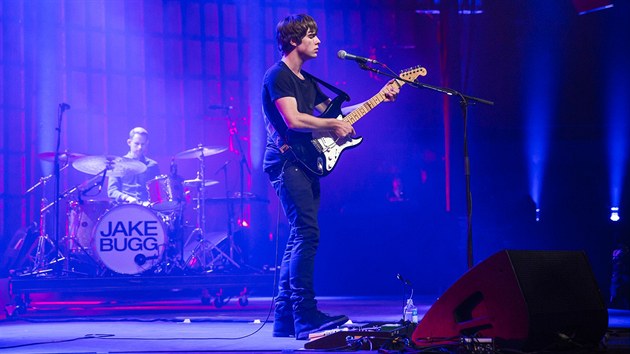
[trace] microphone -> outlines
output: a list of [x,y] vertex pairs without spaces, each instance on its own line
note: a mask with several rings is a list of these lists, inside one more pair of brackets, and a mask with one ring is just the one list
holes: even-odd
[[61,102],[60,107],[62,111],[68,110],[72,107],[68,104],[66,103],[62,103]]
[[359,63],[365,63],[380,64],[379,62],[373,59],[357,56],[348,53],[344,50],[339,50],[337,54],[337,58],[344,60],[350,60],[355,61]]
[[405,285],[411,286],[411,282],[407,279],[405,279],[399,272],[396,276],[396,278],[400,281]]

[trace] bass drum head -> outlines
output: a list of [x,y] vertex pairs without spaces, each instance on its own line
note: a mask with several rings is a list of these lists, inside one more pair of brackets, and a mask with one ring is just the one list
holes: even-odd
[[112,271],[122,274],[138,274],[150,269],[160,262],[168,239],[165,226],[160,219],[151,209],[138,205],[127,204],[118,206],[105,213],[99,220],[94,229],[93,240],[94,251],[103,264]]

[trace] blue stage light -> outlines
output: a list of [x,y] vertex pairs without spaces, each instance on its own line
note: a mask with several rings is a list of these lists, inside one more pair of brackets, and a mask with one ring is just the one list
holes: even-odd
[[614,222],[618,222],[620,219],[619,211],[619,207],[612,207],[611,206],[610,211],[611,209],[610,220]]
[[612,0],[573,0],[574,7],[578,13],[578,15],[582,15],[602,10],[614,7]]

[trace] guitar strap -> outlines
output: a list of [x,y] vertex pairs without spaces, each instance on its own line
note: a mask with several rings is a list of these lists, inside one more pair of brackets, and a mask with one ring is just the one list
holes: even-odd
[[344,97],[344,101],[350,101],[350,97],[347,93],[340,89],[322,80],[303,70],[302,71],[303,75],[312,79],[319,83],[333,92],[339,96],[340,96]]
[[[342,90],[307,72],[302,69],[302,74],[306,77],[310,78],[314,80],[334,93],[344,98],[344,101],[350,101],[350,97],[347,93]],[[287,139],[286,133],[288,129],[285,129],[281,132],[276,128],[277,135],[275,136],[274,141],[279,148],[282,154],[289,151],[291,147],[286,143]],[[279,138],[280,134],[283,138],[285,142],[281,146]]]

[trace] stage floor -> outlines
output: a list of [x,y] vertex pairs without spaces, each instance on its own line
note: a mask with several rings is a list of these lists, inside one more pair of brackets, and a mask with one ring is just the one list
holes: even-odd
[[[2,352],[21,353],[91,353],[246,352],[281,352],[304,351],[305,341],[298,341],[292,338],[272,338],[271,297],[250,297],[245,304],[234,297],[218,308],[211,303],[202,303],[201,298],[192,292],[178,293],[157,291],[150,293],[119,293],[106,296],[93,294],[87,298],[84,294],[32,294],[28,310],[17,314],[12,318],[0,322],[0,346]],[[321,297],[319,306],[326,313],[348,315],[356,325],[377,322],[395,323],[401,319],[402,300],[398,298],[336,297]],[[610,310],[608,350],[603,353],[630,353],[630,311]],[[435,300],[427,297],[415,297],[421,317],[429,309]]]

